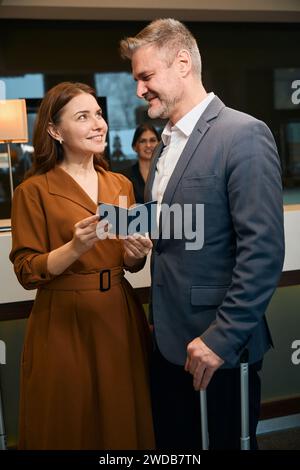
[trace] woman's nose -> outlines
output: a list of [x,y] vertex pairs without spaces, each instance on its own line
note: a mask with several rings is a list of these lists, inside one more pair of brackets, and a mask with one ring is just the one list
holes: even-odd
[[102,129],[107,128],[107,125],[104,119],[102,118],[98,119],[100,118],[95,117],[93,120],[93,128],[96,129]]

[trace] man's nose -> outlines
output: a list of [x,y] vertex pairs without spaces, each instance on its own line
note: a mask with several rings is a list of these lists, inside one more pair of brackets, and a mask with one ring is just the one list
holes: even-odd
[[145,82],[139,81],[137,83],[137,88],[136,93],[139,98],[143,98],[146,93],[147,93],[147,89],[144,83]]

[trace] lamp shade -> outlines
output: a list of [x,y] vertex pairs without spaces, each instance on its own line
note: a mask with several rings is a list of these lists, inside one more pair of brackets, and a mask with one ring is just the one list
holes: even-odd
[[23,143],[28,141],[28,132],[27,121],[26,104],[24,99],[18,99],[14,100],[0,100],[0,143],[7,142]]

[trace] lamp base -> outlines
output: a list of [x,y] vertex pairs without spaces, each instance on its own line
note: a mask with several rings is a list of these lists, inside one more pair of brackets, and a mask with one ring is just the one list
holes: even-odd
[[11,200],[13,199],[13,195],[14,189],[13,180],[12,163],[11,158],[10,143],[8,142],[6,142],[7,148],[8,159],[9,175],[10,186]]

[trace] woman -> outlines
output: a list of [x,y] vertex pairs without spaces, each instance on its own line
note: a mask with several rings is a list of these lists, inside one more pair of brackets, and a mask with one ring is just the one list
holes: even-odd
[[65,82],[53,87],[42,101],[37,118],[33,140],[35,151],[31,175],[15,190],[12,215],[13,244],[10,256],[20,283],[27,289],[38,289],[32,312],[29,318],[23,353],[21,377],[20,449],[148,449],[154,447],[148,380],[148,361],[149,333],[143,311],[135,299],[131,288],[123,276],[123,269],[140,270],[152,243],[147,238],[121,240],[104,238],[105,222],[98,230],[102,239],[98,239],[96,233],[98,218],[96,214],[98,200],[116,205],[120,196],[127,196],[129,206],[134,202],[132,187],[123,176],[109,172],[101,155],[104,151],[107,126],[92,89],[85,84]]
[[144,195],[145,183],[149,173],[151,160],[154,149],[160,140],[159,135],[155,127],[147,123],[136,128],[132,142],[132,147],[137,154],[138,159],[137,163],[123,171],[123,174],[129,178],[133,184],[135,197],[137,203],[144,203]]

